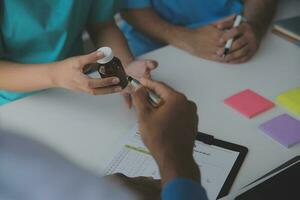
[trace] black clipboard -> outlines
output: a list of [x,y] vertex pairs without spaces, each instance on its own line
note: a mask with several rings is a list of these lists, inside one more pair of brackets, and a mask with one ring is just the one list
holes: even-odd
[[236,160],[219,194],[218,195],[217,199],[219,199],[229,194],[230,190],[239,171],[243,163],[248,152],[248,148],[243,146],[228,142],[224,141],[214,138],[214,136],[205,133],[199,132],[198,133],[196,140],[197,138],[197,140],[209,145],[212,145],[237,152],[239,152],[238,158]]

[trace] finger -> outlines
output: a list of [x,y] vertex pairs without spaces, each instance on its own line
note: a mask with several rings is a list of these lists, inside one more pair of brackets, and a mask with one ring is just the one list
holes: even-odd
[[112,86],[110,87],[106,87],[95,89],[90,89],[89,92],[90,94],[95,95],[104,95],[109,94],[118,93],[122,91],[122,88],[119,86]]
[[146,65],[148,69],[153,70],[157,68],[158,66],[158,62],[154,60],[146,60]]
[[141,79],[141,84],[145,87],[150,89],[151,90],[152,90],[158,95],[164,99],[166,100],[170,94],[175,92],[172,88],[163,83],[159,82],[144,78]]
[[86,55],[80,56],[77,57],[79,61],[81,66],[82,66],[82,70],[83,69],[85,65],[92,63],[94,63],[98,60],[104,57],[104,54],[101,52],[96,51],[96,52],[91,53]]
[[242,36],[242,33],[240,29],[238,28],[240,27],[235,27],[237,28],[233,28],[228,31],[225,33],[223,35],[220,39],[219,43],[221,44],[219,45],[225,45],[226,43],[229,39],[233,39],[239,37],[241,34]]
[[193,117],[195,117],[192,119],[194,119],[196,123],[193,124],[198,127],[198,119],[197,106],[194,102],[190,101],[188,101],[189,108]]
[[214,23],[218,29],[222,30],[231,28],[233,26],[234,20],[236,16],[236,14],[232,14],[234,15],[229,16]]
[[98,65],[95,63],[90,63],[92,64],[88,64],[84,66],[83,67],[82,72],[85,74],[90,74],[97,71]]
[[157,68],[158,64],[158,62],[153,60],[147,60],[145,61],[146,63],[145,62],[146,68],[146,72],[143,77],[147,78],[151,78],[151,71]]
[[93,89],[105,87],[116,85],[120,82],[119,78],[117,77],[109,77],[107,78],[103,78],[99,79],[93,78],[87,78],[87,84],[88,88]]
[[250,59],[251,59],[252,55],[251,56],[250,54],[246,56],[239,59],[234,60],[229,62],[229,64],[238,64],[246,62]]
[[232,52],[236,51],[246,46],[248,43],[247,39],[245,37],[242,37],[238,38],[234,41],[229,53]]
[[116,173],[111,176],[114,176],[120,178],[129,178],[127,176],[122,173]]
[[131,181],[143,187],[146,187],[150,189],[151,188],[153,188],[157,190],[161,190],[161,181],[153,178],[154,177],[134,177],[136,178],[131,178]]
[[232,62],[231,61],[239,59],[245,56],[248,56],[246,55],[250,52],[249,49],[249,45],[246,45],[245,47],[232,53],[227,55],[225,59],[227,63],[228,62]]
[[139,182],[141,181],[145,187],[152,188],[156,190],[161,190],[161,182],[160,180],[156,180],[151,177],[152,178],[144,177],[146,178],[141,178]]
[[191,110],[195,113],[197,113],[197,105],[192,101],[188,101],[188,104]]
[[125,93],[123,94],[122,95],[124,100],[128,108],[131,109],[132,107],[132,99],[130,94],[126,93]]
[[148,97],[148,93],[146,89],[147,88],[142,87],[138,89],[137,89],[135,93],[134,92],[132,96],[134,101],[134,103],[137,111],[138,119],[143,118],[143,116],[148,114],[153,108],[149,101]]
[[[223,57],[223,53],[219,55],[217,54],[213,54],[211,58],[211,60],[222,63],[226,62],[225,61]],[[224,51],[225,50],[221,51],[224,52]]]
[[112,181],[123,182],[121,183],[125,182],[126,179],[128,179],[128,177],[121,173],[114,173],[116,174],[107,175],[102,178]]
[[222,57],[223,56],[225,51],[224,47],[220,48],[219,48],[216,53],[217,56]]

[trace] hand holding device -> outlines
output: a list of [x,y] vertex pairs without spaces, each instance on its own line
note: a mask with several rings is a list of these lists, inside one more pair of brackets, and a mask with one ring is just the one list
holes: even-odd
[[69,58],[62,61],[55,62],[51,68],[50,75],[53,83],[53,87],[58,87],[68,89],[74,91],[78,91],[88,93],[94,95],[101,95],[119,92],[123,89],[117,85],[120,81],[118,77],[112,77],[101,79],[95,78],[91,78],[83,73],[84,68],[86,64],[94,63],[103,57],[103,54],[99,52],[93,52],[93,53],[86,55],[74,57]]

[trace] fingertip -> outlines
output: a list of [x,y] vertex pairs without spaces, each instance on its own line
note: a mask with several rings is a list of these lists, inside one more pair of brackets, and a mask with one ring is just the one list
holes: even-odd
[[104,53],[100,51],[96,51],[92,54],[96,54],[94,55],[99,58],[99,59],[104,57]]
[[147,60],[147,66],[148,64],[149,68],[154,69],[158,67],[159,63],[157,61],[153,60]]

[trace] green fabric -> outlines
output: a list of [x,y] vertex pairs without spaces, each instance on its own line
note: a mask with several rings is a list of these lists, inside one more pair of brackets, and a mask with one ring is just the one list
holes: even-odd
[[[119,1],[115,0],[2,0],[0,3],[0,59],[21,63],[46,63],[61,60],[71,56],[79,55],[83,53],[83,44],[81,36],[87,24],[92,24],[111,20],[119,7]],[[30,94],[16,93],[0,90],[0,105],[23,97]]]

